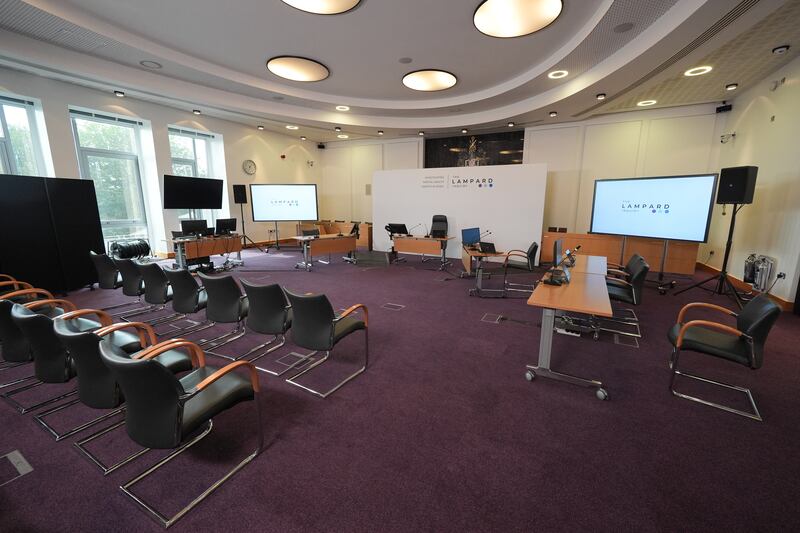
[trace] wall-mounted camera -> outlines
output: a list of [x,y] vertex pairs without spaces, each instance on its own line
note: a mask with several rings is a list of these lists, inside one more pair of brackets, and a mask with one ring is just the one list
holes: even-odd
[[721,135],[720,140],[721,144],[725,144],[727,143],[736,137],[736,132],[731,132],[733,133],[729,133]]

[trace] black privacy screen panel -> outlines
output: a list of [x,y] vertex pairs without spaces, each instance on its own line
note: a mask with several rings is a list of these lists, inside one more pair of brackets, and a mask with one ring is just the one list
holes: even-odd
[[521,164],[523,158],[524,130],[478,135],[463,135],[455,137],[425,139],[425,168],[460,167],[517,164]]

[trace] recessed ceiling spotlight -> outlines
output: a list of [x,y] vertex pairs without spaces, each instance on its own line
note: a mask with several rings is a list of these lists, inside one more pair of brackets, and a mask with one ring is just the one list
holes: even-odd
[[333,129],[337,132],[341,132],[342,130],[342,128],[337,126]]
[[380,136],[384,135],[384,131],[382,130],[378,130],[377,134]]
[[456,76],[451,73],[445,71],[432,69],[411,72],[405,75],[402,80],[403,84],[410,89],[420,91],[438,91],[448,89],[454,86],[457,82]]
[[695,67],[685,71],[684,75],[689,77],[703,75],[711,71],[714,67],[706,65],[707,66],[701,66]]
[[658,102],[655,100],[644,100],[637,103],[637,106],[642,107],[650,106],[655,104]]
[[285,98],[283,96],[277,95],[276,96],[272,96],[272,99],[276,101],[283,101]]
[[599,100],[605,100],[606,98],[606,93],[599,93],[596,95],[596,99]]
[[202,114],[200,113],[202,112],[198,109],[193,109],[193,114],[198,115]]
[[772,53],[776,55],[780,55],[784,54],[790,49],[790,45],[782,45],[772,49]]
[[544,28],[557,19],[563,9],[562,0],[484,0],[476,10],[473,16],[474,25],[481,32],[492,37],[505,38],[517,37],[531,34]]
[[258,125],[257,128],[259,131],[263,131],[265,129],[263,125]]
[[349,137],[349,135],[345,134],[340,134],[336,136],[340,139],[348,139]]
[[612,28],[612,31],[616,33],[624,33],[630,31],[634,26],[634,24],[630,22],[625,22],[627,23],[622,23],[617,25]]
[[140,61],[140,65],[146,68],[153,69],[161,69],[163,65],[155,61],[149,60],[142,60],[144,61]]
[[409,57],[402,57],[398,59],[398,62],[402,64],[409,64],[413,62],[413,59]]
[[424,136],[424,131],[419,131],[418,134],[420,136]]
[[728,91],[732,91],[737,89],[738,88],[738,84],[736,83],[726,84],[725,89]]
[[291,130],[298,130],[299,128],[299,126],[295,125],[286,125],[285,128]]
[[307,140],[307,137],[306,136],[302,136],[301,135],[300,140],[303,141]]
[[548,74],[548,78],[553,79],[558,79],[566,77],[568,75],[568,71],[564,70],[557,70],[549,73]]
[[350,110],[350,107],[345,105],[340,105],[335,108],[338,111],[345,112]]
[[512,121],[511,121],[507,123],[507,126],[510,127],[514,127],[515,125],[516,124]]
[[551,111],[550,113],[549,111],[549,115],[552,119],[553,118],[557,117],[558,113],[555,111]]
[[463,128],[461,131],[462,134],[466,134],[468,133],[468,129],[467,128]]
[[307,82],[316,82],[326,79],[330,74],[329,69],[321,63],[307,58],[292,56],[279,56],[271,59],[266,63],[268,70],[277,76],[294,81]]
[[115,96],[122,98],[125,97],[125,93],[124,92],[119,90],[115,90],[114,92]]
[[361,0],[282,0],[286,4],[300,10],[311,13],[325,15],[330,15],[343,13],[351,10],[359,4]]

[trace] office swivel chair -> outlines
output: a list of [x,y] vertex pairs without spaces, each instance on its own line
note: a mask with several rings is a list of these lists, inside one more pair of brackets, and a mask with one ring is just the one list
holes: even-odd
[[[669,386],[673,395],[752,419],[762,421],[760,413],[749,389],[716,381],[679,370],[678,363],[680,351],[692,351],[716,357],[754,369],[759,369],[763,364],[764,345],[770,330],[780,315],[780,307],[766,296],[762,294],[748,302],[738,314],[723,307],[705,303],[691,303],[683,307],[679,313],[677,322],[668,333],[668,338],[673,347],[670,365],[672,372]],[[744,392],[747,396],[753,411],[747,412],[678,392],[674,388],[675,379],[678,375],[733,390]],[[687,312],[694,308],[714,310],[736,318],[736,327],[707,320],[692,320],[684,322]]]
[[[136,443],[144,447],[140,454],[146,453],[149,449],[173,449],[168,455],[146,470],[121,486],[122,491],[163,526],[168,527],[190,511],[223,483],[261,453],[263,446],[263,431],[259,398],[260,387],[256,367],[247,361],[238,361],[221,368],[206,366],[204,353],[198,345],[181,338],[160,343],[131,358],[112,344],[105,341],[100,342],[101,356],[121,387],[126,399],[126,413],[125,424],[128,436]],[[134,493],[132,487],[204,438],[212,429],[212,419],[224,411],[246,401],[253,401],[256,409],[257,448],[226,474],[174,515],[167,517]],[[154,358],[168,351],[177,349],[187,350],[192,359],[195,369],[179,379]],[[249,374],[247,378],[234,371],[245,368]]]
[[[534,241],[526,251],[520,250],[510,250],[506,255],[503,265],[503,286],[505,291],[531,292],[536,288],[536,283],[532,284],[524,284],[511,282],[507,281],[509,268],[523,270],[527,272],[533,272],[535,267],[536,257],[539,247],[538,243]],[[512,257],[524,259],[523,263],[511,261]]]
[[[252,362],[282,347],[286,343],[285,334],[291,328],[292,320],[292,311],[283,289],[278,284],[264,285],[251,284],[242,279],[242,284],[248,298],[249,306],[246,327],[251,331],[261,334],[274,336],[271,340],[255,347],[236,359],[243,359],[256,354],[248,360]],[[295,367],[305,359],[301,359],[281,371],[275,371],[263,368],[258,368],[272,375],[280,376]],[[274,342],[281,341],[277,345],[271,346]]]
[[[140,264],[134,263],[142,278],[145,290],[144,295],[145,302],[153,306],[152,312],[163,311],[173,298],[173,290],[168,278],[161,267],[157,263]],[[157,325],[173,321],[184,317],[179,313],[176,312],[171,314],[144,321],[152,325]]]
[[[140,272],[135,262],[131,259],[112,259],[119,271],[122,279],[122,290],[124,295],[129,296],[136,297],[135,301],[130,303],[142,303],[142,297],[145,293],[144,281]],[[119,316],[123,319],[150,312],[154,309],[155,305],[145,305],[131,310],[116,314],[115,316]]]
[[[185,269],[171,269],[165,268],[163,271],[169,282],[173,292],[172,299],[172,306],[174,311],[184,316],[197,313],[207,307],[207,295],[205,287],[199,285],[189,271]],[[206,320],[205,321],[176,330],[174,333],[187,334],[210,328],[214,325],[210,321]]]
[[[365,371],[368,365],[369,348],[368,339],[368,311],[366,306],[362,304],[353,305],[337,317],[326,295],[298,295],[285,291],[293,310],[292,325],[292,339],[295,344],[312,352],[305,357],[306,360],[320,351],[326,351],[325,355],[286,381],[320,397],[325,398]],[[337,343],[350,334],[363,329],[365,337],[365,348],[364,365],[354,373],[326,392],[320,392],[301,384],[295,380],[326,361]],[[363,310],[364,320],[359,320],[351,315],[359,309]]]
[[[47,290],[35,288],[27,288],[0,295],[0,339],[2,343],[3,369],[12,368],[32,362],[33,358],[30,345],[26,337],[11,317],[12,308],[17,303],[23,303],[40,299],[52,299],[53,295]],[[35,379],[34,375],[23,377],[0,385],[1,389]]]
[[202,273],[198,273],[206,290],[207,295],[206,318],[214,325],[219,323],[226,324],[236,324],[235,328],[230,332],[206,341],[201,344],[207,352],[234,361],[234,357],[211,351],[228,344],[242,337],[246,333],[243,321],[248,314],[249,305],[247,296],[242,296],[240,287],[232,276],[209,276]]

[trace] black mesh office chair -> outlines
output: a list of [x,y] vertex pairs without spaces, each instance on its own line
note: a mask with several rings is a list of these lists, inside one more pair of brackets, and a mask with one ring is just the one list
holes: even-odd
[[[134,263],[143,280],[145,289],[144,298],[145,302],[153,306],[152,312],[159,312],[164,310],[173,298],[173,290],[168,278],[161,267],[155,263],[140,264]],[[185,317],[179,313],[173,313],[171,314],[144,321],[152,325],[157,325],[176,320]]]
[[209,276],[202,273],[198,273],[206,290],[207,296],[206,317],[214,325],[221,323],[235,323],[236,327],[232,331],[202,343],[205,351],[233,361],[234,357],[217,353],[212,351],[242,337],[245,333],[243,322],[248,313],[249,306],[247,297],[242,295],[238,284],[232,276]]
[[[165,458],[121,486],[122,491],[165,527],[169,527],[202,501],[224,482],[261,453],[263,446],[263,435],[259,397],[258,373],[251,363],[244,361],[234,362],[222,368],[206,366],[203,352],[197,344],[181,339],[175,339],[153,346],[131,359],[112,344],[105,341],[100,343],[101,356],[121,387],[126,399],[126,427],[129,438],[146,449],[174,449]],[[246,457],[229,472],[176,514],[169,518],[132,492],[132,487],[206,436],[212,430],[212,418],[244,401],[254,401],[256,407],[258,439],[255,451]],[[174,349],[188,350],[196,369],[180,379],[153,358]],[[247,379],[234,371],[245,368],[249,373]]]
[[434,238],[446,238],[448,234],[448,223],[447,216],[443,215],[433,215],[431,225],[430,236]]
[[[22,414],[53,403],[76,394],[76,390],[30,405],[24,405],[16,401],[14,395],[45,384],[67,383],[76,375],[74,364],[68,352],[53,331],[53,318],[66,312],[76,310],[74,304],[64,299],[45,299],[22,304],[14,304],[11,310],[11,319],[24,336],[29,346],[34,363],[34,375],[37,381],[3,393],[2,398],[11,404]],[[90,327],[96,324],[88,321],[85,327]]]
[[[136,263],[131,259],[113,259],[114,263],[117,267],[122,278],[122,291],[124,295],[137,298],[130,304],[142,303],[142,297],[145,293],[145,288],[144,281]],[[120,316],[124,319],[146,313],[150,312],[154,309],[154,305],[148,304],[116,314],[115,316]]]
[[[174,311],[183,315],[188,315],[197,313],[206,308],[207,304],[207,295],[205,287],[199,285],[190,272],[185,269],[171,269],[165,268],[163,271],[169,282],[173,292],[172,299],[172,306]],[[214,324],[207,320],[175,331],[182,335],[199,331],[212,327]]]
[[[536,264],[536,257],[539,247],[538,243],[534,241],[526,251],[513,249],[507,252],[503,265],[503,286],[505,291],[511,291],[531,293],[537,284],[523,284],[508,281],[508,273],[509,269],[516,269],[528,272],[533,272]],[[516,261],[512,261],[511,258],[515,258],[522,259],[522,262]]]
[[[672,372],[669,388],[675,396],[700,403],[756,420],[761,421],[761,416],[750,390],[746,388],[712,380],[679,370],[678,363],[680,351],[692,351],[716,357],[754,369],[759,369],[763,364],[764,345],[771,329],[781,313],[780,307],[765,295],[760,295],[747,303],[738,314],[723,307],[705,303],[691,303],[683,307],[679,313],[677,322],[668,333],[668,338],[673,347],[670,365]],[[745,393],[754,412],[746,412],[676,391],[674,387],[675,379],[678,375]],[[736,318],[736,327],[708,320],[693,320],[683,322],[688,311],[696,308],[713,310]]]
[[[264,335],[272,335],[274,339],[253,348],[246,353],[238,357],[238,359],[248,358],[252,362],[282,347],[286,343],[285,335],[292,323],[292,312],[286,296],[279,284],[263,285],[252,284],[242,279],[242,284],[248,299],[249,307],[246,325],[249,330]],[[279,372],[264,368],[258,368],[272,375],[279,376],[292,369],[305,359],[301,359]],[[274,343],[280,341],[277,345],[270,346]]]
[[[30,287],[28,283],[26,288],[10,292],[0,296],[0,340],[2,344],[3,369],[12,368],[33,362],[33,357],[29,341],[13,320],[11,314],[13,306],[17,303],[23,303],[43,299],[53,299],[53,295],[47,290]],[[1,389],[36,379],[35,374],[0,384]]]
[[[348,382],[365,371],[368,365],[369,348],[368,339],[368,311],[366,306],[362,304],[353,305],[337,317],[326,295],[298,295],[285,291],[292,307],[292,339],[296,345],[312,351],[306,358],[310,357],[321,351],[326,351],[325,355],[285,381],[323,398],[327,397]],[[326,392],[320,392],[301,384],[295,380],[326,361],[337,343],[350,334],[363,329],[365,336],[365,346],[364,365],[354,373]],[[364,320],[359,320],[351,315],[359,309],[363,310]]]

